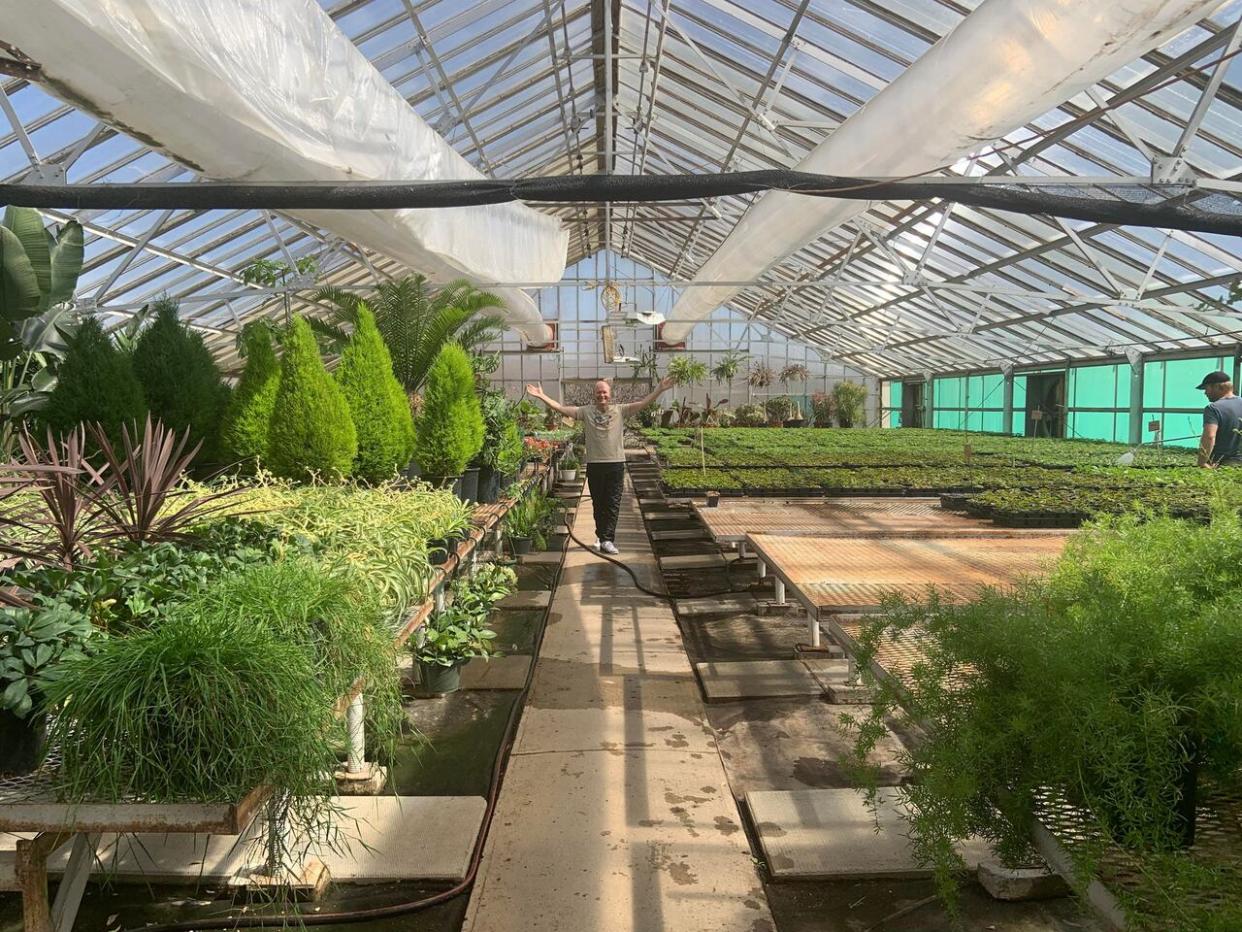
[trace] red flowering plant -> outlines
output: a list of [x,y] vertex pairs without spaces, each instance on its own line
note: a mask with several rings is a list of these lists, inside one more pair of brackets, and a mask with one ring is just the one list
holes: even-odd
[[552,442],[528,436],[523,441],[526,454],[529,459],[547,462],[551,457],[554,447]]

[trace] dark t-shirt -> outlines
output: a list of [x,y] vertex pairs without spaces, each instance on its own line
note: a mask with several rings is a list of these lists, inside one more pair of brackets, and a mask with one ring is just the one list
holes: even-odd
[[1215,424],[1218,428],[1210,460],[1214,463],[1226,462],[1230,465],[1242,465],[1242,434],[1238,434],[1242,427],[1242,397],[1234,395],[1208,404],[1204,410],[1204,426]]

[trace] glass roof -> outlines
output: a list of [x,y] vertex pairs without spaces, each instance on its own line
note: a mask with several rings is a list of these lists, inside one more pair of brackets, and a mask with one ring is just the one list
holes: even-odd
[[[466,5],[448,0],[319,0],[329,15],[413,107],[479,170],[496,178],[602,172],[610,149],[616,174],[654,174],[792,167],[975,8],[974,0],[489,0]],[[850,366],[881,376],[1055,362],[1106,355],[1233,346],[1242,332],[1242,315],[1227,303],[1230,284],[1242,278],[1242,251],[1230,237],[1069,221],[930,202],[884,202],[782,261],[735,297],[732,307]],[[1149,176],[1153,158],[1179,151],[1196,177],[1242,181],[1242,56],[1236,55],[1242,0],[1231,0],[1186,33],[952,168],[958,175]],[[406,271],[397,263],[277,211],[80,211],[89,239],[78,299],[119,322],[162,293],[181,299],[183,312],[222,356],[230,356],[239,325],[250,314],[277,312],[271,296],[240,281],[240,271],[255,260],[316,255],[325,278],[359,286]],[[69,182],[195,181],[194,172],[18,77],[0,81],[0,177],[15,182],[37,165],[62,167]],[[686,286],[747,208],[749,196],[705,202],[539,206],[561,218],[570,232],[568,266],[607,248],[656,270],[674,288]],[[1185,133],[1219,64],[1224,76],[1191,132]],[[608,146],[605,107],[611,87],[615,118]],[[902,145],[899,126],[887,144]]]

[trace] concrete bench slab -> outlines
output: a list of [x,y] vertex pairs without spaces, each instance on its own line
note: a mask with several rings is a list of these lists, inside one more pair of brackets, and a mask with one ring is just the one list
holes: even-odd
[[546,608],[550,605],[552,593],[548,590],[521,590],[510,594],[496,603],[496,607],[503,610],[525,610]]
[[472,658],[461,670],[461,687],[465,689],[486,690],[520,690],[525,686],[532,658],[521,654],[487,658]]
[[784,660],[739,661],[716,663],[700,663],[695,665],[708,702],[730,701],[739,699],[808,696],[821,696],[825,688],[819,677],[844,677],[848,675],[848,663],[843,660],[816,659],[811,661]]
[[[842,880],[924,878],[932,873],[914,860],[906,816],[895,788],[880,788],[876,813],[867,808],[864,792],[854,789],[820,789],[789,791],[762,791],[745,794],[764,858],[775,880]],[[987,845],[979,839],[962,845],[961,853],[971,870],[990,854]]]

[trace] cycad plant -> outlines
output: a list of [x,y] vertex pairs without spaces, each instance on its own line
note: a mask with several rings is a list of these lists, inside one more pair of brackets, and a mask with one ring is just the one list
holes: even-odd
[[[463,279],[451,282],[434,291],[425,276],[415,275],[382,284],[364,301],[375,316],[376,325],[392,357],[393,373],[408,395],[420,391],[441,349],[451,340],[469,351],[495,338],[505,327],[502,317],[482,314],[487,309],[503,307],[499,296],[478,289]],[[326,286],[317,293],[315,300],[333,305],[331,320],[311,320],[312,326],[331,351],[342,351],[358,318],[358,309],[365,296]]]

